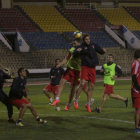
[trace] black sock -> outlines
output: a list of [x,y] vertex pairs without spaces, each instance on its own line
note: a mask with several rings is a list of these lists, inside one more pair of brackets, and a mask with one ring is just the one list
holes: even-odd
[[17,122],[18,123],[23,121],[21,120],[20,118]]
[[40,117],[39,116],[35,119],[38,121],[40,121]]

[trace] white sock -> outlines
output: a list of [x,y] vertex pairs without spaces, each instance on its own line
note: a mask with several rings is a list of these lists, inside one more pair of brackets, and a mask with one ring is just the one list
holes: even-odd
[[52,98],[49,99],[51,103],[53,100],[53,98]]
[[88,102],[87,105],[90,106],[90,102]]
[[76,100],[74,101],[78,103],[78,99],[74,99]]
[[56,100],[59,100],[59,97],[56,97]]

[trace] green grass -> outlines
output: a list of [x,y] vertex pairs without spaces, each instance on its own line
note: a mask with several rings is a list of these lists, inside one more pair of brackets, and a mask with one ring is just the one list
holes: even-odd
[[[82,93],[79,100],[79,110],[74,110],[73,105],[69,112],[63,111],[64,107],[68,100],[69,90],[69,84],[65,89],[61,97],[61,111],[59,112],[55,111],[55,107],[49,105],[48,100],[42,92],[44,85],[36,86],[29,86],[30,91],[29,94],[32,99],[31,103],[33,104],[38,112],[42,118],[48,119],[48,124],[44,125],[39,124],[36,122],[31,114],[25,114],[23,122],[25,126],[21,129],[13,124],[8,124],[7,119],[6,107],[2,103],[0,109],[0,140],[59,140],[123,140],[131,140],[140,139],[140,134],[134,134],[134,124],[132,123],[119,122],[108,120],[101,120],[101,118],[105,118],[117,120],[121,120],[133,122],[134,109],[132,108],[130,88],[132,87],[130,81],[117,81],[115,87],[115,94],[118,94],[124,97],[128,97],[130,102],[129,101],[129,106],[126,110],[124,103],[120,101],[109,99],[108,100],[100,114],[96,113],[97,112],[88,113],[83,105],[86,103],[86,94]],[[95,98],[95,103],[92,105],[94,109],[100,102],[102,98],[103,92],[103,82],[97,82],[93,94],[94,100]],[[17,119],[18,115],[18,111],[14,106],[14,118]],[[8,93],[9,88],[3,89]],[[29,113],[29,111],[26,112]]]

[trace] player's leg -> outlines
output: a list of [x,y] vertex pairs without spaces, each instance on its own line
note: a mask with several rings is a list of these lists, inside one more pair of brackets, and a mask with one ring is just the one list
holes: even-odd
[[53,101],[53,98],[51,96],[49,91],[45,89],[43,89],[44,94],[49,98],[50,103],[54,102]]
[[96,69],[94,68],[88,68],[88,77],[87,78],[89,82],[88,83],[88,91],[87,100],[87,104],[85,105],[89,113],[90,112],[91,112],[90,106],[92,95],[93,90],[96,79]]
[[0,94],[0,101],[7,107],[8,113],[8,118],[9,118],[8,122],[12,123],[16,123],[15,122],[12,117],[13,113],[13,107],[9,100],[9,98],[1,89]]
[[128,106],[128,98],[125,98],[119,95],[114,94],[110,94],[109,96],[110,98],[123,101],[125,104],[127,108]]
[[26,104],[22,104],[20,107],[19,117],[17,122],[16,123],[17,126],[22,126],[20,127],[24,126],[22,123],[22,121],[24,114],[25,113],[27,109],[27,105]]
[[99,107],[96,108],[96,110],[99,114],[102,109],[107,99],[108,94],[104,94],[103,97],[103,98]]
[[114,94],[110,94],[109,97],[115,99],[125,101],[127,99],[125,98],[124,98],[119,95]]
[[58,91],[58,93],[53,103],[52,104],[53,106],[59,103],[60,101],[60,97],[64,89],[65,85],[67,81],[66,79],[61,79]]
[[87,104],[85,104],[86,109],[87,107],[88,112],[91,112],[90,106],[91,104],[92,92],[93,92],[94,84],[90,81],[89,80],[88,86],[87,99]]
[[80,84],[77,89],[76,91],[76,95],[74,103],[74,108],[77,109],[78,109],[78,99],[80,95],[80,93],[81,93],[83,88],[86,83],[86,80],[82,79],[80,82]]
[[[86,83],[83,88],[84,93],[88,96],[88,91]],[[92,105],[94,101],[94,98],[91,98],[90,105]]]
[[46,86],[43,90],[44,94],[49,98],[50,103],[54,102],[53,101],[53,99],[50,95],[50,92],[52,92],[52,85],[50,84]]
[[135,133],[140,133],[139,127],[140,121],[140,108],[136,108],[134,118],[135,116]]
[[31,112],[35,118],[39,123],[47,123],[47,121],[46,120],[42,120],[39,116],[35,109],[31,103],[30,103],[26,105],[28,109],[30,109]]
[[71,85],[70,93],[69,98],[68,104],[65,106],[65,109],[66,111],[69,110],[70,107],[74,96],[75,94],[75,90],[76,86],[75,85]]

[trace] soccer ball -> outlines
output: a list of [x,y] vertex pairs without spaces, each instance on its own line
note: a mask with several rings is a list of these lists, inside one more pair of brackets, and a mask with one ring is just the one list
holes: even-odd
[[77,31],[75,32],[74,33],[74,38],[81,38],[82,36],[82,32],[78,31]]

